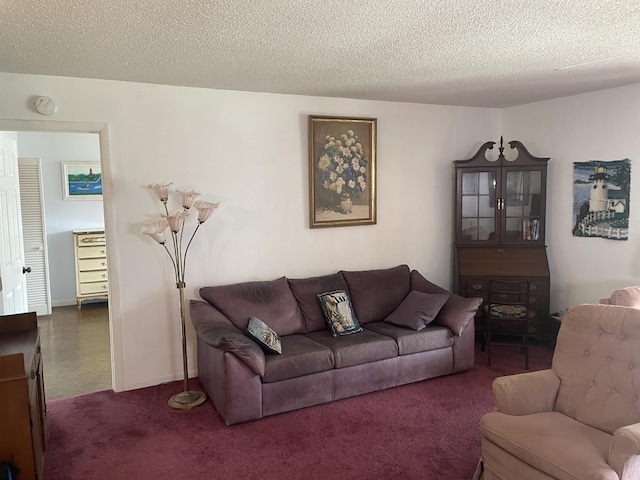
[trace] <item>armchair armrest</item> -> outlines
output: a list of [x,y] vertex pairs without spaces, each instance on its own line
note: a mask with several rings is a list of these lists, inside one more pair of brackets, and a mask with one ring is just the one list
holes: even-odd
[[239,329],[230,323],[220,311],[206,302],[193,300],[190,304],[191,319],[199,338],[208,345],[224,352],[232,352],[257,375],[264,376],[265,368],[265,355],[262,349]]
[[541,412],[553,411],[554,405],[560,384],[560,380],[551,369],[499,377],[494,380],[492,386],[497,403],[497,411],[511,415],[524,415]]
[[630,480],[640,478],[640,423],[636,423],[628,426],[622,427],[615,431],[609,454],[608,462],[618,475],[621,480]]

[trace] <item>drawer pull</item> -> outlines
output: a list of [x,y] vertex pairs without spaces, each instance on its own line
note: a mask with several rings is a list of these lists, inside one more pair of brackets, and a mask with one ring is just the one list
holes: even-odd
[[530,290],[533,291],[535,291],[537,288],[537,286],[533,284],[530,285]]
[[36,377],[36,374],[35,370],[31,370],[30,374],[30,378],[33,379],[37,378]]
[[478,291],[476,290],[480,290],[482,289],[482,285],[478,283],[475,283],[472,285],[472,289]]
[[103,237],[85,237],[80,241],[83,243],[101,243],[105,241],[105,238]]

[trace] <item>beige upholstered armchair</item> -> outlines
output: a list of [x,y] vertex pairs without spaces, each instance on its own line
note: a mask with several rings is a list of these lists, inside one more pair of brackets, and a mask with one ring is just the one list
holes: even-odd
[[640,480],[640,309],[610,305],[581,305],[572,308],[563,316],[551,369],[497,378],[492,384],[497,403],[497,411],[481,417],[483,480],[518,480],[560,479],[565,480]]
[[607,298],[600,299],[599,303],[601,304],[618,305],[636,308],[640,308],[640,286],[630,286],[615,291]]

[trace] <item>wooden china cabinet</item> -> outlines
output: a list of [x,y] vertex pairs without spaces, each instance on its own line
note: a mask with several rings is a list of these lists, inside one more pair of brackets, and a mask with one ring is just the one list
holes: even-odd
[[[466,297],[481,297],[487,301],[490,280],[529,280],[530,286],[529,332],[532,337],[544,336],[543,325],[549,314],[549,299],[550,279],[545,242],[546,184],[548,158],[533,157],[519,140],[508,142],[511,149],[517,150],[517,157],[513,160],[507,160],[504,155],[504,145],[501,137],[497,160],[491,161],[486,158],[487,151],[494,148],[495,142],[485,142],[472,158],[455,161],[456,181],[454,281],[456,293]],[[500,327],[507,334],[510,326],[506,323]]]

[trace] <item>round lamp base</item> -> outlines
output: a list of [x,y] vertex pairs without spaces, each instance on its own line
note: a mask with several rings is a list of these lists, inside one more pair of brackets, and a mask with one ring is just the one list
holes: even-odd
[[185,391],[175,395],[168,400],[168,404],[172,409],[181,410],[190,410],[200,405],[206,401],[207,397],[205,393],[197,391]]

